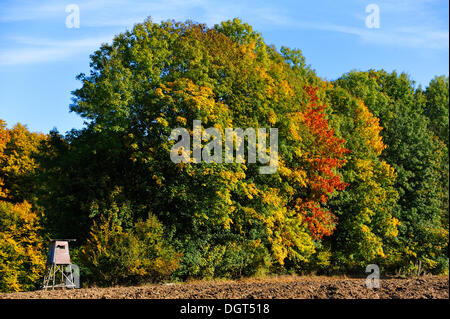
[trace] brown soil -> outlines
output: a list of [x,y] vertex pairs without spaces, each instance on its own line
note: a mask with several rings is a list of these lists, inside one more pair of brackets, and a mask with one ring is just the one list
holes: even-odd
[[255,299],[262,298],[329,299],[333,298],[358,299],[383,299],[440,298],[449,298],[449,276],[431,276],[403,279],[380,279],[380,288],[368,289],[365,284],[365,279],[322,277],[308,277],[284,276],[261,279],[246,279],[234,281],[205,281],[171,284],[161,284],[127,287],[95,288],[85,288],[73,290],[35,291],[31,292],[9,293],[0,294],[0,299],[22,298],[29,299],[37,298],[52,299],[103,299],[107,298],[144,299],[203,298],[230,298]]

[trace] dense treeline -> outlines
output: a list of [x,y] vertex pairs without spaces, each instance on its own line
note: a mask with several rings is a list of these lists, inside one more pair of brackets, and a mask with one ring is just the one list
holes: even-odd
[[[366,72],[352,71],[333,82],[324,81],[307,65],[301,51],[267,45],[259,33],[237,19],[209,28],[200,24],[167,22],[156,24],[149,20],[114,38],[113,44],[105,44],[91,56],[91,74],[80,74],[81,88],[75,90],[71,110],[85,119],[85,128],[62,135],[55,130],[46,136],[32,133],[19,124],[10,130],[0,121],[0,290],[24,290],[36,287],[43,269],[45,238],[78,238],[73,251],[75,262],[81,267],[83,280],[105,285],[191,278],[236,277],[276,273],[363,273],[368,264],[378,264],[384,273],[417,274],[422,272],[448,273],[448,202],[449,180],[448,140],[449,78],[443,76],[434,78],[427,88],[416,87],[408,75],[371,70]],[[193,120],[201,120],[202,128],[215,127],[223,133],[226,128],[278,128],[278,170],[273,174],[260,174],[258,163],[172,163],[169,153],[175,142],[170,136],[172,128],[185,127],[192,134]]]

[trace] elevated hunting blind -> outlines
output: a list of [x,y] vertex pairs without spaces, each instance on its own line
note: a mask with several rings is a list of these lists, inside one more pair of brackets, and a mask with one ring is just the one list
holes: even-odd
[[48,263],[50,263],[66,265],[70,264],[70,256],[68,244],[68,241],[62,240],[55,240],[51,242],[48,253]]
[[70,259],[69,246],[69,242],[76,240],[74,239],[52,239],[48,250],[46,268],[43,285],[43,289],[47,290],[49,288],[53,289],[56,288],[76,288],[74,280],[72,265]]

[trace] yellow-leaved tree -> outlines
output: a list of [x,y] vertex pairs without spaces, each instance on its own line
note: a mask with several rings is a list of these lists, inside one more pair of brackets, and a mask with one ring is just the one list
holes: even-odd
[[29,198],[31,191],[28,184],[31,183],[31,177],[36,167],[35,161],[32,154],[37,151],[40,141],[45,137],[41,134],[30,133],[26,127],[18,124],[12,129],[8,129],[5,122],[0,119],[0,290],[5,292],[30,290],[36,287],[43,273],[45,262],[45,257],[39,216],[33,211],[32,206],[24,198]]

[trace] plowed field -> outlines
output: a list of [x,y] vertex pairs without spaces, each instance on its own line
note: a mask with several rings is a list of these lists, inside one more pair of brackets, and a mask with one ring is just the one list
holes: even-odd
[[430,276],[406,279],[380,279],[380,288],[367,289],[364,279],[324,277],[308,277],[286,276],[266,279],[248,279],[233,281],[210,281],[190,282],[178,284],[161,284],[126,287],[96,288],[86,288],[71,290],[38,291],[0,294],[0,298],[38,298],[75,299],[80,298],[85,299],[108,298],[123,299],[139,299],[148,298],[152,299],[171,298],[239,298],[247,299],[274,298],[318,299],[341,298],[361,299],[368,298],[374,299],[407,298],[449,298],[449,276]]

